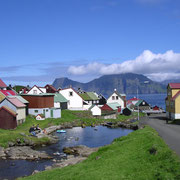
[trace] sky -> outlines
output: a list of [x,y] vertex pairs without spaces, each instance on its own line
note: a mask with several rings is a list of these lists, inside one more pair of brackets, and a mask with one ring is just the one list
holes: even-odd
[[55,78],[66,77],[81,82],[87,82],[103,75],[125,73],[129,72],[143,74],[155,81],[162,81],[168,79],[180,79],[180,0],[0,0],[0,77],[6,84],[17,85],[41,85],[52,84]]

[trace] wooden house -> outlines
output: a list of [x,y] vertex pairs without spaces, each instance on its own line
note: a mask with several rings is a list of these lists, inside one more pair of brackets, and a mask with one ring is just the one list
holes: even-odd
[[44,118],[60,118],[61,116],[61,109],[59,108],[54,108],[54,94],[50,93],[43,93],[39,94],[24,94],[21,96],[29,102],[29,114],[31,114],[37,116],[38,114],[42,114],[46,117]]
[[58,91],[56,88],[51,85],[48,84],[44,87],[46,88],[46,92],[49,93],[57,93]]
[[101,94],[98,95],[99,101],[99,105],[103,105],[107,103],[107,99]]
[[120,104],[121,108],[122,109],[126,107],[126,95],[124,94],[119,94],[116,89],[115,89],[111,96],[107,99],[107,103],[116,103]]
[[59,90],[59,94],[60,92],[68,101],[68,109],[71,110],[84,110],[84,103],[83,103],[84,101],[80,95],[71,87],[69,88],[67,88]]
[[44,87],[39,87],[35,85],[26,93],[29,94],[36,94],[34,95],[38,94],[36,95],[46,93],[46,88]]
[[45,117],[43,115],[39,114],[36,116],[36,120],[45,120]]
[[101,116],[101,111],[102,111],[100,107],[97,105],[92,105],[89,109],[92,113],[93,116]]
[[55,93],[54,96],[54,107],[59,108],[61,108],[63,111],[63,109],[67,109],[68,107],[68,100],[60,93]]
[[15,129],[17,126],[17,121],[16,116],[17,118],[17,113],[8,107],[6,106],[2,106],[0,109],[0,129]]
[[173,120],[176,119],[180,119],[180,83],[169,83],[167,87],[167,98],[165,99],[166,105],[166,117]]
[[139,108],[140,111],[149,110],[150,110],[151,107],[150,106],[145,100],[139,100],[135,105],[135,109],[138,110]]
[[5,99],[0,102],[0,107],[5,106],[12,110],[17,114],[16,119],[18,125],[24,122],[25,122],[26,116],[26,105],[21,102],[18,98],[14,97],[6,97]]
[[122,114],[128,116],[132,114],[132,110],[129,108],[127,107],[123,109]]
[[97,94],[93,92],[85,92],[83,93],[78,94],[82,97],[82,98],[86,104],[85,106],[84,104],[84,108],[86,109],[90,109],[88,108],[95,104],[99,104],[99,98]]

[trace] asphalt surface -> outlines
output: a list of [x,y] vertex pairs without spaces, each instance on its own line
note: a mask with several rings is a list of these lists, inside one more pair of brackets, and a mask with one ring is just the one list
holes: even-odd
[[158,114],[156,115],[152,115],[148,117],[145,117],[143,121],[143,124],[147,124],[149,125],[156,130],[159,134],[164,140],[169,147],[174,151],[176,152],[176,154],[180,156],[180,125],[174,124],[166,123],[166,119],[165,114]]

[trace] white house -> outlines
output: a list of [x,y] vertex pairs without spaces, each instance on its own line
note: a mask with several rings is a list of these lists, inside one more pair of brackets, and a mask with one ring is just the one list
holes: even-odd
[[71,110],[84,110],[83,105],[83,100],[81,96],[72,88],[70,87],[71,88],[62,89],[58,91],[68,100],[68,109]]
[[93,116],[101,116],[101,108],[100,107],[96,105],[92,105],[89,109],[92,113]]
[[112,95],[107,99],[107,103],[116,103],[120,104],[122,110],[123,109],[126,107],[126,95],[124,94],[119,94],[116,89],[115,89]]
[[36,120],[45,120],[45,118],[40,114],[39,113],[36,117]]
[[15,112],[16,112],[17,116],[16,117],[17,123],[18,125],[24,122],[25,122],[26,116],[26,105],[21,102],[18,98],[14,97],[6,97],[5,99],[0,102],[0,107],[5,106],[6,106]]
[[35,85],[26,93],[29,94],[39,94],[46,93],[46,88],[44,87],[39,87]]

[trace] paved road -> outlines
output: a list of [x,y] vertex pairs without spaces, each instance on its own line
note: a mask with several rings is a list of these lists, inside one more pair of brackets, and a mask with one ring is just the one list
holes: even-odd
[[168,124],[166,124],[166,121],[165,114],[160,114],[158,115],[152,115],[147,118],[146,119],[144,122],[149,125],[156,130],[159,134],[164,140],[169,147],[173,150],[180,156],[180,125]]

